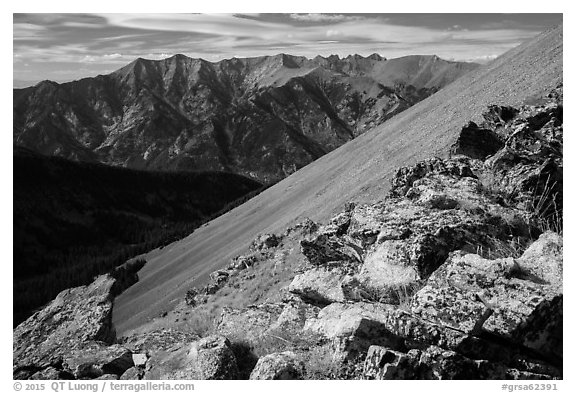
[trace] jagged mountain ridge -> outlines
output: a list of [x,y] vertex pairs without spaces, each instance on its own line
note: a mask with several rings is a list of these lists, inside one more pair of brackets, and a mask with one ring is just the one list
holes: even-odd
[[190,236],[160,250],[156,250],[146,255],[148,262],[139,274],[140,281],[116,299],[113,318],[119,334],[140,326],[171,306],[172,299],[183,298],[186,288],[206,282],[209,273],[224,266],[226,262],[243,251],[258,234],[280,232],[287,226],[308,217],[314,220],[325,220],[348,201],[367,202],[378,200],[389,190],[390,182],[398,167],[412,165],[421,160],[435,156],[447,156],[461,129],[470,120],[479,120],[489,104],[518,105],[531,98],[546,94],[562,82],[562,26],[558,26],[506,53],[491,63],[467,74],[451,85],[390,120],[326,155],[237,208],[209,223]]
[[308,58],[282,54],[273,56],[224,60],[214,63],[179,55],[158,61],[138,59],[113,73],[62,84],[45,81],[33,87],[14,90],[14,143],[48,155],[54,155],[82,161],[93,161],[139,169],[218,170],[234,172],[267,182],[277,181],[430,95],[477,66],[472,63],[449,62],[434,56],[411,56],[388,60],[375,54],[365,58],[357,55],[340,58],[336,56]]

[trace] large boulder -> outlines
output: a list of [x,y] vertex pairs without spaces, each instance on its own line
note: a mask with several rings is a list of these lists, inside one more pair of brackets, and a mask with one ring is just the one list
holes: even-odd
[[473,379],[551,379],[557,375],[540,374],[516,369],[497,362],[490,362],[483,360],[474,360],[461,355],[456,352],[432,346],[422,350],[413,349],[406,353],[375,345],[369,348],[364,364],[363,379],[404,380],[425,380],[434,379],[438,380]]
[[112,326],[112,290],[116,280],[109,275],[100,276],[90,285],[64,290],[52,301],[42,309],[16,327],[13,332],[13,355],[14,369],[31,367],[42,368],[60,364],[64,355],[76,350],[81,351],[86,344],[93,341],[100,341],[106,343],[112,343],[115,339],[115,333]]
[[335,351],[335,357],[341,360],[352,358],[363,353],[373,344],[377,344],[395,348],[405,349],[404,340],[396,334],[390,331],[381,319],[383,315],[392,310],[391,306],[381,304],[357,302],[359,303],[334,303],[320,310],[317,317],[308,320],[305,325],[304,330],[310,333],[321,335],[331,340]]
[[533,350],[546,358],[553,364],[561,367],[563,358],[563,296],[559,295],[549,301],[545,301],[541,302],[521,325],[514,331],[513,336],[514,340],[524,346]]
[[425,319],[449,326],[470,334],[476,334],[484,330],[509,338],[512,334],[540,304],[551,300],[561,292],[562,288],[561,274],[562,270],[561,239],[551,234],[545,234],[537,241],[517,260],[510,258],[491,260],[483,258],[475,254],[453,253],[450,259],[431,275],[426,285],[416,293],[411,304],[412,311]]
[[496,133],[489,129],[480,128],[475,122],[470,122],[460,130],[460,134],[457,140],[451,148],[451,153],[455,155],[464,155],[473,158],[482,160],[489,156],[494,154],[504,146],[504,142],[499,137]]
[[238,369],[233,351],[230,346],[230,342],[224,336],[209,336],[190,344],[184,345],[172,351],[161,351],[154,354],[147,363],[144,379],[153,380],[192,379],[197,380],[213,380],[236,379],[238,376]]
[[372,345],[368,350],[364,364],[363,375],[363,379],[390,380],[402,380],[429,379],[421,370],[422,367],[418,364],[417,356],[407,354],[380,346]]
[[513,107],[507,106],[493,105],[489,105],[487,111],[482,114],[484,121],[481,125],[485,128],[495,129],[498,127],[505,126],[507,122],[513,120],[519,112],[519,110]]
[[288,287],[288,291],[299,296],[304,301],[312,304],[321,305],[326,305],[335,302],[343,302],[345,297],[342,286],[348,276],[346,269],[338,268],[331,269],[321,268],[314,268],[296,276]]
[[92,379],[100,377],[106,374],[113,374],[118,377],[122,375],[125,371],[134,366],[134,364],[131,351],[117,344],[109,346],[105,346],[95,342],[86,345],[81,349],[72,351],[64,355],[63,367],[68,370],[78,379]]
[[301,331],[304,327],[307,320],[316,317],[320,309],[318,306],[308,304],[302,301],[292,301],[286,303],[281,313],[275,322],[270,326],[269,331],[278,331],[288,333],[296,333]]
[[134,366],[136,367],[132,367],[124,372],[120,377],[119,379],[122,380],[141,380],[143,377],[144,373],[144,369]]
[[[28,379],[33,380],[70,380],[74,379],[74,375],[67,371],[59,369],[52,367],[47,367],[32,374]],[[22,379],[15,375],[13,379]]]
[[363,298],[367,300],[379,301],[391,304],[400,304],[403,296],[403,291],[420,281],[420,275],[418,269],[411,261],[412,251],[410,243],[403,240],[386,240],[376,246],[373,251],[368,254],[359,272],[354,277],[358,284],[353,286],[353,282],[349,282],[345,288],[349,289],[349,298],[358,300]]
[[471,164],[469,160],[456,157],[450,160],[443,160],[439,158],[428,159],[420,162],[412,166],[404,167],[399,168],[395,176],[391,181],[392,185],[391,196],[404,196],[412,186],[414,182],[431,174],[439,174],[458,177],[469,177],[476,178],[473,172]]
[[517,261],[523,272],[527,276],[540,279],[542,282],[558,288],[560,290],[562,289],[563,273],[563,238],[557,233],[548,231],[544,233],[533,243],[529,247]]
[[332,234],[321,233],[307,240],[305,239],[300,242],[302,253],[312,265],[319,266],[325,265],[330,262],[351,263],[360,263],[362,259],[362,249],[351,239],[346,239],[342,237],[338,237]]
[[278,246],[282,240],[282,236],[274,234],[262,234],[257,237],[252,243],[250,247],[251,249],[256,251],[261,250],[267,249],[274,248]]
[[304,363],[298,358],[296,354],[290,351],[285,351],[285,352],[269,354],[259,359],[250,376],[250,380],[292,380],[303,379],[304,373]]

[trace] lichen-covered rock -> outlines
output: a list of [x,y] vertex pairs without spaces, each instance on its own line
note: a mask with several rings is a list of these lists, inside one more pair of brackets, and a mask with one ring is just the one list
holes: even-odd
[[228,270],[242,270],[254,265],[258,262],[259,253],[250,253],[252,254],[242,255],[237,257],[232,260],[228,267]]
[[550,285],[562,289],[563,273],[563,238],[557,233],[548,231],[544,233],[533,243],[529,247],[517,261],[524,274],[532,277],[536,277]]
[[488,245],[489,240],[508,239],[510,235],[529,232],[524,216],[519,210],[497,204],[487,195],[478,179],[468,176],[457,176],[458,170],[443,170],[442,168],[459,168],[466,160],[449,160],[449,164],[439,165],[440,161],[433,161],[441,168],[438,173],[433,170],[425,173],[408,181],[410,187],[401,198],[388,198],[385,202],[369,206],[357,206],[353,212],[348,235],[359,240],[365,249],[363,253],[364,257],[357,279],[376,290],[385,292],[387,287],[394,291],[399,285],[403,286],[417,284],[418,280],[425,279],[439,266],[445,261],[451,251],[476,245]]
[[304,220],[290,227],[285,231],[284,236],[292,236],[296,233],[302,234],[300,235],[304,236],[309,236],[315,233],[319,228],[318,224],[309,218],[307,216]]
[[[74,379],[74,375],[66,371],[54,368],[55,367],[50,367],[43,369],[34,373],[30,376],[26,378],[32,380],[69,380]],[[25,378],[18,378],[16,375],[14,379],[23,379]]]
[[412,311],[429,320],[449,326],[471,334],[478,334],[482,329],[508,338],[528,317],[540,303],[551,300],[561,291],[562,253],[561,239],[550,234],[545,234],[538,240],[516,261],[512,258],[489,260],[474,254],[453,253],[450,259],[431,275],[424,287],[417,292],[411,304]]
[[[399,304],[400,291],[411,286],[420,280],[420,276],[416,266],[411,263],[411,254],[410,245],[406,242],[402,240],[386,240],[375,247],[374,251],[368,254],[358,273],[354,277],[360,285],[355,289],[362,291],[354,295],[348,294],[348,298],[357,300],[362,299],[378,301],[393,304]],[[348,283],[349,293],[354,291],[353,286]]]
[[302,330],[307,320],[316,317],[320,309],[318,306],[311,305],[302,301],[293,301],[286,304],[278,318],[269,328],[270,331],[280,331],[290,333],[296,333]]
[[465,159],[456,158],[449,160],[443,160],[439,158],[434,158],[422,161],[412,166],[399,168],[395,176],[391,181],[392,185],[391,194],[394,196],[404,196],[412,186],[415,181],[424,177],[430,174],[441,174],[458,177],[469,177],[476,178],[473,172],[469,161]]
[[213,283],[219,286],[222,286],[228,279],[230,275],[230,273],[224,270],[219,270],[212,272],[209,276]]
[[317,266],[321,266],[331,262],[354,263],[358,263],[362,260],[361,249],[350,239],[339,238],[330,234],[320,233],[320,234],[308,240],[305,239],[300,242],[302,254],[306,257],[311,264]]
[[290,292],[297,295],[306,302],[319,305],[326,305],[335,302],[343,302],[345,298],[342,285],[348,275],[346,270],[341,268],[328,269],[324,268],[314,268],[296,276],[291,283],[288,288]]
[[92,341],[100,341],[111,344],[116,337],[111,323],[112,303],[111,290],[116,280],[109,275],[99,276],[91,285],[64,290],[49,304],[16,327],[13,333],[13,360],[15,369],[31,366],[43,368],[59,362],[65,354],[75,350],[81,350],[86,343]]
[[342,359],[352,358],[366,351],[370,345],[375,344],[404,349],[404,340],[389,330],[381,320],[382,315],[392,310],[391,306],[371,303],[356,303],[350,304],[334,303],[320,310],[317,317],[306,321],[304,330],[312,333],[319,334],[332,340],[335,352],[335,357]]
[[425,380],[434,379],[438,380],[473,379],[550,379],[556,376],[519,370],[498,362],[491,362],[484,360],[474,360],[466,357],[454,351],[448,350],[435,346],[430,346],[423,350],[413,349],[405,353],[374,345],[369,348],[364,364],[363,379],[397,379]]
[[105,374],[95,378],[93,379],[95,380],[119,380],[118,375],[114,374]]
[[161,380],[184,379],[207,380],[237,379],[238,374],[238,369],[235,357],[230,347],[230,343],[224,336],[209,336],[192,343],[184,345],[172,351],[163,351],[155,353],[150,359],[147,364],[144,379]]
[[435,323],[389,305],[361,302],[353,303],[334,303],[322,309],[318,314],[317,318],[312,318],[305,323],[304,331],[319,334],[333,341],[336,357],[345,358],[352,358],[360,353],[365,353],[370,345],[380,345],[395,350],[403,352],[410,348],[421,348],[433,345],[449,350],[457,352],[469,358],[503,363],[522,370],[536,367],[534,362],[529,356],[518,349],[517,345],[495,341],[469,335],[463,331]]
[[71,372],[78,379],[92,379],[97,378],[106,374],[113,374],[118,377],[134,365],[131,351],[119,345],[104,346],[98,343],[94,342],[86,344],[82,349],[74,350],[64,355],[63,367]]
[[301,359],[298,358],[296,354],[290,351],[285,351],[285,352],[269,354],[259,359],[250,376],[250,380],[292,380],[303,379],[304,373],[304,364]]
[[332,235],[341,236],[347,232],[350,225],[351,219],[351,215],[355,205],[352,205],[347,207],[345,211],[334,216],[329,222],[329,223],[323,226],[319,229],[320,233],[328,235]]
[[132,367],[124,372],[120,377],[119,379],[122,380],[140,380],[143,378],[144,374],[144,369],[140,367]]
[[495,129],[500,126],[504,126],[508,122],[515,118],[519,111],[519,110],[511,106],[489,105],[487,111],[482,114],[484,121],[481,125],[485,128]]
[[540,303],[528,317],[517,329],[513,334],[513,338],[522,345],[535,351],[548,359],[554,364],[561,366],[563,357],[563,295],[558,295],[551,300]]
[[250,248],[257,251],[277,247],[282,240],[281,236],[274,234],[264,234],[257,237],[253,242]]
[[372,345],[368,350],[364,364],[363,375],[363,379],[390,380],[403,380],[426,379],[422,372],[416,356],[411,356],[407,354],[376,345]]

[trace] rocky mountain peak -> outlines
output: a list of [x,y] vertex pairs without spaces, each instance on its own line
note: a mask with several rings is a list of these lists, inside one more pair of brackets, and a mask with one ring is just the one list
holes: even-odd
[[387,59],[381,56],[381,55],[377,53],[374,53],[370,55],[366,58],[373,60],[380,61],[384,61]]

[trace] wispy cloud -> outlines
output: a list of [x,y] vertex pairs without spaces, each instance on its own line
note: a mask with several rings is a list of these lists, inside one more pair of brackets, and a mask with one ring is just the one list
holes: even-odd
[[359,20],[363,18],[359,16],[352,16],[341,14],[329,14],[313,13],[303,14],[294,13],[290,14],[290,18],[298,21],[313,22],[337,22]]
[[14,41],[31,40],[44,40],[49,38],[44,35],[46,28],[35,24],[27,23],[13,23],[13,37]]
[[283,52],[311,57],[334,54],[344,56],[355,53],[366,55],[376,52],[389,58],[412,54],[433,54],[450,59],[483,62],[500,54],[562,19],[561,15],[531,15],[415,14],[382,15],[378,14],[355,15],[345,14],[14,14],[14,78],[20,78],[34,69],[39,79],[60,78],[68,72],[69,79],[100,73],[119,67],[138,57],[160,59],[179,53],[215,61],[223,58],[259,56]]

